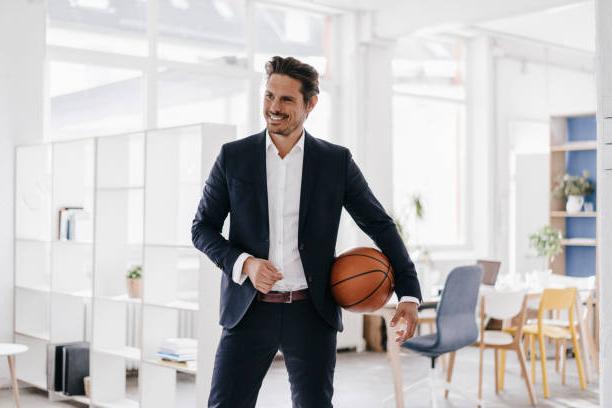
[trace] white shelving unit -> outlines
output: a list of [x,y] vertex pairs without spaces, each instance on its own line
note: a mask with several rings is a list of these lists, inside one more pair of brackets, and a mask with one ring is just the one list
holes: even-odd
[[[18,357],[20,380],[47,390],[46,365],[48,344],[75,341],[90,341],[91,400],[81,396],[70,399],[95,407],[174,407],[180,405],[177,396],[177,378],[197,375],[210,382],[214,353],[220,330],[210,329],[217,327],[220,271],[191,244],[191,223],[201,195],[203,184],[222,145],[235,139],[235,127],[215,124],[199,124],[189,126],[46,144],[21,146],[16,149],[15,246],[15,340],[29,346],[29,351]],[[198,329],[207,321],[205,341],[215,345],[210,352],[188,366],[160,361],[155,353],[165,337],[202,337]],[[59,210],[65,207],[80,207],[70,240],[60,239]],[[142,265],[142,299],[128,297],[126,273],[134,265]],[[53,392],[49,396],[54,399],[69,397]],[[195,404],[196,399],[195,395],[186,397]]]

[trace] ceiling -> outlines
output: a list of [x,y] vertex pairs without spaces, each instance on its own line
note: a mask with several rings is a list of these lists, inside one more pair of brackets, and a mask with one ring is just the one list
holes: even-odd
[[559,7],[533,13],[475,24],[474,27],[496,33],[526,38],[542,42],[584,51],[595,52],[595,18],[594,4],[591,0],[581,3]]
[[595,52],[594,4],[593,0],[430,0],[277,0],[282,3],[307,4],[344,10],[366,10],[375,12],[374,25],[377,36],[384,38],[399,38],[416,33],[425,32],[443,33],[451,31],[456,33],[461,30],[472,32],[488,32],[492,34],[523,38],[577,50],[591,52]]

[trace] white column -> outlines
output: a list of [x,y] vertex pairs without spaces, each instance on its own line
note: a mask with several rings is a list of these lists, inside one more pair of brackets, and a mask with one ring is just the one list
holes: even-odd
[[466,186],[466,204],[467,208],[466,221],[467,251],[473,251],[474,257],[494,257],[497,235],[493,233],[495,200],[491,199],[495,194],[496,167],[495,163],[496,147],[494,125],[495,105],[494,98],[494,71],[491,41],[486,37],[480,36],[467,41],[466,70],[466,91],[467,123],[466,146],[467,152],[466,175],[467,179]]
[[[612,306],[612,236],[612,175],[612,26],[610,16],[612,16],[612,1],[595,0],[596,15],[597,51],[597,84],[598,98],[597,111],[598,141],[597,210],[598,214],[597,221],[598,256],[599,292],[599,310],[602,312],[611,310]],[[600,407],[612,406],[612,390],[608,387],[612,380],[612,363],[610,353],[612,349],[612,325],[604,313],[600,313],[600,365],[601,369],[600,382]]]
[[[353,70],[352,83],[342,83],[345,88],[346,96],[350,95],[351,100],[348,105],[352,107],[353,114],[349,116],[352,122],[346,129],[344,145],[350,147],[354,159],[361,169],[371,189],[389,214],[392,209],[393,198],[392,127],[392,78],[391,61],[393,54],[393,42],[373,39],[359,41],[356,46],[351,65],[347,67]],[[366,235],[356,228],[354,245],[370,245],[371,241]]]
[[[13,217],[14,145],[43,140],[43,91],[45,40],[45,2],[41,0],[0,1],[0,323],[0,342],[9,342],[13,340]],[[8,384],[9,375],[5,364],[0,364],[0,387]]]

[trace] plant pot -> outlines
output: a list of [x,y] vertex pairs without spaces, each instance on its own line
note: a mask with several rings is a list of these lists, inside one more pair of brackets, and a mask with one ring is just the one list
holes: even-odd
[[570,195],[567,200],[566,205],[566,211],[569,213],[576,213],[581,211],[584,203],[584,196]]
[[128,297],[132,298],[141,298],[142,287],[141,280],[140,278],[134,279],[127,278]]

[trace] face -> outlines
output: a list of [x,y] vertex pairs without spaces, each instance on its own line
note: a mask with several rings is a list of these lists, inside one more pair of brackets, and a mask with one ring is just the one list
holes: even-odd
[[277,74],[272,74],[268,80],[266,86],[263,108],[263,113],[267,124],[267,128],[270,133],[287,137],[297,131],[301,132],[303,124],[311,110],[313,109],[317,101],[317,95],[313,96],[308,104],[305,104],[301,91],[301,85],[300,81],[285,75]]

